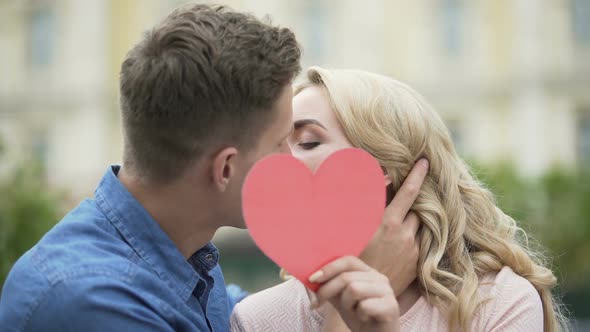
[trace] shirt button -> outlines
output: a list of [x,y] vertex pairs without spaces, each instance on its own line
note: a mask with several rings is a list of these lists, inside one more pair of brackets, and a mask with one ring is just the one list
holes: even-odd
[[205,260],[210,262],[211,261],[212,261],[214,257],[213,256],[212,254],[208,254],[205,256]]

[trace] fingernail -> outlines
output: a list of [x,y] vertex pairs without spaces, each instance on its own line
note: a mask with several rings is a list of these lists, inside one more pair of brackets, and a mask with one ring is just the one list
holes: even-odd
[[325,273],[321,270],[320,270],[318,271],[317,271],[310,276],[308,280],[313,283],[317,282],[324,274]]
[[420,161],[423,166],[427,168],[429,167],[429,162],[428,160],[423,158],[424,159],[420,159],[422,160]]
[[316,297],[315,293],[311,292],[309,298],[310,296],[311,308],[312,309],[316,309],[318,305],[317,295]]

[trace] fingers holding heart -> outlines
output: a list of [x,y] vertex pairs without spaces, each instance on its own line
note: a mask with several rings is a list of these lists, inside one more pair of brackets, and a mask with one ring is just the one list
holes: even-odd
[[374,281],[368,280],[364,280],[360,281],[355,281],[347,285],[340,295],[340,304],[342,309],[350,311],[360,309],[360,305],[363,301],[368,299],[381,297],[389,294],[393,294],[393,291],[384,290],[379,287],[376,287]]
[[316,293],[317,299],[319,305],[340,295],[343,295],[347,292],[351,294],[347,295],[349,299],[360,296],[357,301],[362,299],[363,292],[367,289],[363,284],[373,282],[372,277],[368,272],[364,271],[360,272],[349,272],[343,273],[336,277],[328,281],[321,286]]
[[381,322],[395,321],[399,312],[399,307],[396,301],[390,298],[386,297],[376,297],[374,298],[369,298],[360,302],[357,307],[356,311],[357,315],[360,321],[367,322],[372,319],[376,321]]
[[356,257],[344,257],[327,265],[309,279],[322,284],[316,293],[317,301],[311,304],[315,308],[327,301],[336,309],[348,327],[355,331],[365,331],[366,327],[383,323],[385,328],[396,327],[399,312],[396,299],[387,277],[373,269]]
[[314,296],[317,298],[317,305],[340,296],[339,303],[343,308],[350,309],[358,302],[366,298],[382,296],[394,293],[389,286],[389,279],[367,265],[358,258],[352,256],[348,256],[336,260],[321,269],[310,277],[310,281],[322,284]]

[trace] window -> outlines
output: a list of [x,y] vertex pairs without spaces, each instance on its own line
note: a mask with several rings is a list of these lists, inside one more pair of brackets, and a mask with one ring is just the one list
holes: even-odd
[[46,66],[52,62],[55,38],[55,17],[52,8],[46,5],[41,6],[36,6],[30,11],[29,32],[29,62],[32,67],[41,67]]
[[590,47],[590,0],[571,0],[572,20],[573,26],[574,38],[576,42]]
[[463,38],[465,9],[461,0],[443,0],[441,10],[441,34],[442,46],[447,53],[451,55],[455,55],[459,53],[463,46]]
[[326,10],[324,5],[321,0],[310,0],[305,7],[305,17],[307,29],[307,38],[306,51],[310,58],[311,63],[322,63],[322,59],[324,55],[325,39],[325,33],[326,29],[325,25],[326,15]]

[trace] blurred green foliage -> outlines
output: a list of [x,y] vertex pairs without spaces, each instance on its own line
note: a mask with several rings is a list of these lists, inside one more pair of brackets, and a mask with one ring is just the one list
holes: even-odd
[[520,177],[512,164],[504,163],[492,167],[488,166],[474,165],[475,173],[495,194],[499,205],[505,213],[511,215],[535,242],[539,243],[546,249],[552,268],[556,273],[559,283],[557,292],[563,294],[563,301],[571,312],[572,317],[579,319],[586,319],[590,318],[590,255],[590,169],[586,168],[571,170],[555,168],[539,177]]
[[565,291],[570,291],[587,285],[590,274],[590,175],[589,169],[575,170],[554,169],[539,177],[531,178],[519,176],[514,167],[508,164],[502,164],[494,167],[475,166],[477,176],[493,191],[502,210],[513,217],[529,235],[546,248],[561,282],[561,288]]
[[[60,207],[63,201],[61,196],[48,190],[44,182],[43,168],[39,162],[33,160],[16,167],[9,175],[0,179],[0,285],[2,285],[12,265],[24,252],[30,248],[60,219]],[[0,150],[0,162],[2,162],[2,156]]]

